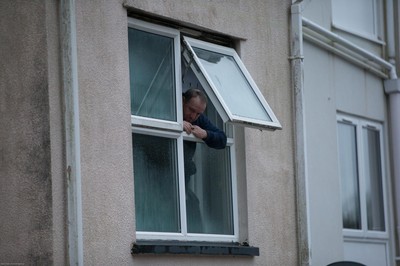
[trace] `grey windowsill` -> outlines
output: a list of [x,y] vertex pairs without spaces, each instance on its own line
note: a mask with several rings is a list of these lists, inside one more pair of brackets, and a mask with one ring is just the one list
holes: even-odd
[[252,257],[255,256],[259,256],[259,248],[246,245],[242,245],[238,243],[220,243],[198,242],[167,241],[139,241],[132,244],[131,254],[136,256],[142,254],[156,254],[160,255],[163,254],[186,255],[209,255],[248,256]]

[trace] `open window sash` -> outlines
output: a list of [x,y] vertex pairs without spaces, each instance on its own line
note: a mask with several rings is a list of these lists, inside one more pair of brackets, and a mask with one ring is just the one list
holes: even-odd
[[270,107],[242,62],[234,49],[218,45],[205,42],[184,36],[183,39],[184,46],[183,56],[185,60],[186,67],[190,67],[195,74],[211,101],[214,105],[224,122],[228,122],[239,125],[271,130],[282,129],[281,125]]

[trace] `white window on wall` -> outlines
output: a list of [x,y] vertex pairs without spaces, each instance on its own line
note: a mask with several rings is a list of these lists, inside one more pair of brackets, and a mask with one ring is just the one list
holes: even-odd
[[338,142],[342,205],[343,227],[345,236],[376,237],[387,237],[387,222],[385,198],[386,198],[385,183],[385,177],[383,165],[383,146],[382,125],[370,121],[348,116],[338,115]]
[[[130,18],[128,24],[131,107],[135,196],[136,231],[138,240],[186,240],[232,242],[238,241],[238,211],[236,182],[235,141],[232,124],[248,125],[264,129],[281,129],[280,124],[234,50],[229,48],[185,38],[185,47],[181,47],[181,35],[178,30]],[[211,149],[201,140],[183,132],[182,93],[193,87],[204,91],[210,100],[207,105],[205,114],[214,125],[225,132],[228,144],[222,149]],[[187,146],[197,146],[190,156],[195,164],[187,163],[188,152]],[[224,76],[233,74],[238,75],[232,82]],[[239,101],[245,98],[252,103]]]
[[382,0],[332,0],[332,23],[333,27],[373,40],[382,40],[381,31],[381,16]]

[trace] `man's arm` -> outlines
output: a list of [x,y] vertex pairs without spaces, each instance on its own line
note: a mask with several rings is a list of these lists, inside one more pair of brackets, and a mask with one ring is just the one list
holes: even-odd
[[199,116],[199,117],[193,124],[193,125],[198,126],[202,129],[206,131],[206,137],[202,138],[203,140],[209,147],[217,149],[222,149],[226,147],[227,138],[224,132],[212,124],[210,120],[204,115],[203,114]]

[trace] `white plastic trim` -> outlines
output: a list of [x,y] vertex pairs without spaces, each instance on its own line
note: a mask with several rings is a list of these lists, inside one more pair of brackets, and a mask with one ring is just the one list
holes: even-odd
[[82,210],[81,173],[80,138],[79,113],[79,92],[77,62],[76,31],[75,4],[75,0],[62,0],[60,4],[61,12],[62,54],[62,58],[64,93],[64,110],[66,147],[67,193],[68,225],[68,245],[69,265],[83,265],[83,233]]
[[390,71],[389,75],[391,79],[397,78],[396,70],[394,66],[389,62],[374,54],[362,48],[340,36],[328,30],[309,20],[303,17],[302,22],[303,26],[309,28],[309,29],[318,33],[330,40],[335,42],[372,61]]

